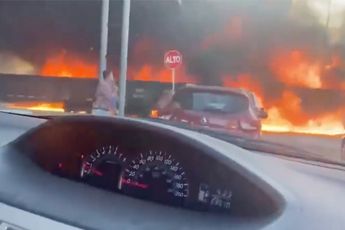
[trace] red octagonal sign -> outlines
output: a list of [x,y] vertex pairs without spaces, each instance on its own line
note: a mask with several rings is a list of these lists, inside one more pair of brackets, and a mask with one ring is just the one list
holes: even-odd
[[175,69],[176,68],[182,64],[182,55],[179,51],[175,50],[170,50],[166,52],[164,56],[164,62],[165,66],[171,69]]

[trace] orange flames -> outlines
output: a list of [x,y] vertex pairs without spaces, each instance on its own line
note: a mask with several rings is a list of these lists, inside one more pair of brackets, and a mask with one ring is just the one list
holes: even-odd
[[[165,68],[162,63],[162,67],[157,67],[149,65],[150,64],[146,64],[141,67],[137,69],[135,68],[129,68],[128,73],[128,77],[130,80],[147,81],[155,81],[159,82],[168,83],[172,82],[172,70]],[[185,73],[185,68],[182,66],[175,70],[175,83],[196,83],[196,79],[191,76]]]
[[341,111],[331,111],[327,113],[321,114],[316,117],[311,117],[303,111],[301,103],[301,99],[291,91],[284,91],[281,99],[274,105],[268,108],[268,112],[269,116],[268,119],[263,121],[263,130],[268,131],[293,132],[305,133],[320,134],[327,134],[332,135],[339,134],[343,133],[343,129],[341,121]]
[[[266,98],[259,77],[256,77],[249,73],[238,74],[236,77],[227,75],[223,76],[223,85],[229,87],[238,87],[247,89],[255,93],[260,101],[266,109],[269,115],[268,119],[264,120],[262,127],[264,131],[285,132],[297,132],[319,134],[338,134],[343,132],[341,120],[341,115],[343,111],[331,111],[313,118],[303,111],[301,99],[288,87],[320,88],[327,87],[323,80],[324,73],[342,64],[338,57],[333,57],[330,63],[325,65],[311,58],[304,52],[300,50],[294,50],[280,53],[273,55],[269,62],[269,67],[274,74],[277,80],[287,86],[281,94],[281,98],[270,99]],[[80,77],[93,77],[97,76],[97,65],[90,63],[75,55],[63,51],[62,53],[49,57],[41,69],[41,74],[47,76]],[[135,68],[129,66],[128,73],[128,78],[132,80],[149,81],[157,81],[167,83],[172,81],[171,70],[164,67],[162,62],[162,66],[154,66],[147,64]],[[40,103],[28,105],[22,104],[11,105],[12,108],[27,108],[33,110],[38,110],[63,111],[63,106],[60,104],[48,104]],[[176,82],[182,82],[197,83],[196,79],[186,73],[185,66],[181,66],[176,73]],[[149,51],[144,46],[140,46],[139,53]],[[238,26],[239,22],[235,21],[235,25]]]
[[[164,66],[164,61],[163,59],[166,49],[162,47],[161,43],[153,40],[147,37],[143,37],[133,45],[132,56],[137,57],[141,57],[146,63],[137,66],[133,65],[128,67],[128,79],[132,80],[145,81],[155,81],[159,82],[168,83],[172,82],[172,71]],[[197,83],[196,79],[188,74],[186,70],[185,63],[186,61],[184,56],[184,63],[175,70],[175,83],[184,83],[186,82],[191,83]],[[152,62],[157,63],[158,60],[161,63],[152,66]]]
[[64,112],[64,104],[61,102],[50,103],[46,102],[19,102],[15,103],[10,103],[6,104],[6,107],[10,109],[23,110],[21,109],[36,111],[58,112]]
[[284,118],[280,112],[280,109],[277,107],[271,107],[268,111],[269,115],[268,119],[263,121],[262,128],[264,131],[279,132],[292,132],[312,134],[318,134],[335,135],[344,133],[343,129],[342,124],[339,118],[340,114],[338,111],[326,114],[313,119],[308,119],[307,123],[303,125],[297,125],[293,124],[290,120]]
[[274,57],[271,63],[272,72],[278,77],[280,81],[290,86],[297,86],[311,88],[322,88],[321,75],[321,68],[320,64],[316,62],[312,62],[303,52],[298,50],[293,51],[281,54],[276,57]]
[[272,71],[277,79],[284,84],[285,88],[280,98],[271,99],[265,98],[261,84],[260,79],[249,74],[240,74],[236,77],[226,76],[223,77],[223,85],[229,87],[238,87],[247,89],[255,93],[267,111],[268,113],[268,119],[263,120],[262,128],[264,131],[283,132],[294,132],[316,134],[326,134],[333,135],[343,133],[342,119],[345,113],[344,108],[341,108],[336,111],[331,111],[321,114],[316,117],[312,117],[303,111],[302,103],[302,99],[291,90],[293,87],[314,88],[323,88],[323,69],[329,70],[339,65],[339,59],[333,59],[331,64],[324,66],[320,63],[312,60],[302,51],[295,50],[274,56],[271,62]]
[[98,68],[96,64],[88,62],[80,57],[76,55],[63,51],[55,55],[48,57],[41,69],[40,74],[44,76],[68,77],[89,78],[94,78],[97,76],[97,72]]
[[[278,80],[288,87],[282,92],[281,97],[270,101],[266,98],[259,78],[255,77],[248,73],[238,74],[236,77],[227,75],[223,77],[223,85],[229,87],[238,87],[247,89],[255,93],[260,101],[266,109],[269,115],[268,119],[264,120],[262,127],[264,131],[285,132],[297,132],[319,134],[338,134],[343,132],[341,121],[341,115],[343,111],[334,111],[312,118],[303,111],[301,100],[289,87],[321,88],[324,87],[322,76],[325,71],[329,71],[340,65],[340,60],[333,58],[331,63],[324,66],[319,62],[313,60],[300,50],[294,50],[287,52],[277,54],[271,58],[270,67]],[[54,56],[49,57],[41,69],[41,74],[47,76],[80,77],[95,77],[97,74],[97,66],[73,55],[64,52]],[[165,68],[163,65],[159,67],[146,64],[136,68],[129,67],[128,72],[128,76],[130,80],[151,81],[157,81],[167,83],[172,81],[171,74],[171,70]],[[63,112],[63,105],[60,103],[37,103],[35,104],[16,104],[10,105],[11,108],[47,111],[56,111]],[[186,73],[185,67],[181,66],[176,73],[176,82],[184,82],[197,83],[196,79]]]
[[[263,124],[263,129],[275,131],[279,130],[283,131],[309,133],[318,134],[340,134],[344,132],[341,120],[342,121],[344,114],[344,108],[340,108],[335,111],[328,111],[317,116],[312,117],[303,111],[301,99],[291,91],[285,90],[282,95],[282,98],[276,100],[268,109],[269,117]],[[272,71],[276,74],[277,78],[287,86],[291,87],[295,86],[309,88],[329,88],[325,83],[326,77],[324,73],[325,69],[329,70],[339,65],[339,59],[333,58],[331,65],[326,65],[320,61],[312,60],[306,53],[299,50],[295,50],[284,54],[278,55],[271,63]],[[315,103],[319,103],[317,100]],[[332,103],[330,100],[328,103]]]
[[252,80],[255,79],[255,78],[249,74],[240,74],[234,78],[231,76],[227,75],[223,77],[223,85],[227,87],[243,88],[251,91],[255,93],[260,101],[262,102],[263,100],[262,96],[259,95],[263,95],[263,92],[259,83],[260,79],[257,80],[259,81]]
[[[224,87],[238,87],[247,89],[255,93],[260,101],[268,112],[268,119],[263,120],[262,127],[264,131],[284,132],[297,132],[319,134],[338,134],[343,132],[341,120],[343,112],[341,108],[337,111],[331,111],[312,117],[303,110],[302,100],[292,89],[295,87],[300,87],[312,89],[319,89],[336,87],[339,89],[345,89],[345,82],[341,85],[333,85],[325,80],[327,75],[340,66],[344,65],[341,59],[337,56],[333,56],[328,63],[308,55],[306,51],[296,49],[276,52],[267,61],[267,65],[276,80],[285,86],[281,94],[280,98],[267,98],[269,92],[265,92],[260,77],[255,76],[252,72],[237,74],[236,76],[230,75],[224,75],[222,78]],[[97,74],[97,65],[88,61],[81,57],[65,51],[52,56],[48,57],[41,70],[41,75],[50,76],[96,78]],[[149,81],[157,81],[167,83],[172,82],[172,75],[171,71],[163,66],[163,56],[161,65],[151,65],[149,59],[146,64],[128,67],[128,79],[132,80]],[[228,38],[233,41],[239,41],[245,32],[243,29],[243,20],[239,17],[233,17],[230,21],[229,25],[223,33],[232,35]],[[133,52],[137,56],[145,56],[150,57],[151,52],[155,49],[154,43],[148,39],[144,39],[137,44]],[[182,82],[197,83],[197,78],[189,75],[185,65],[188,60],[184,60],[184,64],[176,70],[176,77],[175,81],[178,83]],[[64,108],[59,104],[41,104],[32,105],[12,105],[12,107],[22,108],[26,107],[33,110],[38,109],[43,110],[60,111]],[[208,46],[222,41],[216,40],[225,36],[214,35],[205,40],[202,46]]]
[[[335,81],[329,80],[335,77],[340,74],[342,78],[344,76],[343,72],[345,68],[345,63],[339,56],[335,55],[334,54],[331,58],[330,62],[325,67],[323,71],[324,77],[327,81],[324,82],[324,87],[329,88],[334,88],[342,90],[345,90],[345,81]],[[339,71],[338,73],[336,72]]]
[[[85,60],[81,57],[75,54],[70,53],[66,51],[62,51],[56,55],[49,56],[40,70],[40,75],[44,76],[59,77],[91,78],[96,78],[98,74],[98,68],[96,64],[89,62]],[[132,80],[147,81],[155,81],[167,83],[172,81],[172,74],[171,70],[164,67],[162,58],[162,66],[153,66],[149,64],[145,64],[139,67],[133,67],[129,66],[128,71],[128,79]],[[187,82],[192,83],[196,83],[195,79],[187,74],[184,66],[180,66],[176,71],[175,78],[175,83]],[[151,43],[145,38],[144,40],[136,45],[135,52],[136,55],[141,55],[149,51],[152,47]],[[118,71],[114,71],[114,75],[118,75]]]

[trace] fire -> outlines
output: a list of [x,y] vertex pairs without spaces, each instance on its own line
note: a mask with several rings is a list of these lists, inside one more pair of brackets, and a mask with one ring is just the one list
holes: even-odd
[[342,61],[340,57],[338,56],[333,56],[332,55],[331,60],[330,64],[329,64],[325,66],[325,70],[329,70],[342,66]]
[[[291,90],[293,87],[316,88],[321,88],[325,86],[321,76],[325,71],[329,71],[340,66],[342,61],[335,57],[331,60],[329,64],[322,66],[321,63],[311,59],[307,54],[299,50],[295,50],[287,52],[273,55],[270,61],[270,66],[271,70],[275,75],[278,81],[284,84],[285,88],[280,97],[273,99],[268,99],[264,91],[260,78],[251,73],[243,73],[235,75],[224,75],[222,78],[224,86],[229,87],[243,88],[251,91],[255,93],[259,101],[268,112],[268,119],[262,120],[262,127],[263,131],[277,132],[294,132],[314,134],[327,134],[331,135],[343,133],[340,112],[330,112],[326,114],[322,114],[316,117],[311,117],[303,111],[302,99]],[[97,75],[97,66],[87,62],[73,55],[65,53],[61,53],[48,58],[41,70],[41,75],[52,76],[77,77],[93,77]],[[162,66],[145,64],[140,66],[129,66],[128,73],[129,80],[150,81],[154,81],[168,83],[172,81],[172,77],[171,70]],[[18,109],[27,109],[35,111],[45,111],[64,112],[63,103],[17,103],[9,105],[9,108]],[[176,72],[176,83],[197,83],[197,78],[187,74],[186,68],[183,64]],[[144,45],[138,52],[147,52]]]
[[322,88],[322,83],[320,75],[321,75],[321,68],[318,62],[312,62],[306,55],[306,54],[301,51],[297,50],[292,50],[294,51],[287,52],[274,57],[271,63],[272,72],[278,77],[280,81],[290,86],[298,86],[312,88]]
[[260,102],[262,102],[263,98],[260,96],[263,95],[263,92],[260,86],[259,82],[257,82],[254,80],[252,79],[256,79],[251,75],[246,73],[245,74],[241,74],[233,78],[229,75],[227,75],[222,78],[223,80],[223,86],[228,87],[240,88],[244,88],[251,91],[255,93]]
[[309,119],[305,125],[296,125],[292,124],[289,120],[283,118],[280,112],[278,107],[273,107],[268,110],[269,115],[268,119],[263,121],[262,128],[263,131],[276,132],[290,132],[312,134],[320,134],[333,135],[342,134],[343,132],[342,124],[337,115],[332,114],[328,114],[314,119]]
[[[275,81],[282,85],[282,90],[277,97],[270,97],[270,92],[265,92],[270,89],[263,82],[259,74],[249,68],[241,73],[223,73],[221,79],[224,87],[244,88],[255,93],[259,101],[268,112],[268,118],[262,121],[262,131],[281,132],[295,132],[315,134],[341,134],[343,130],[340,111],[328,111],[313,117],[305,111],[302,98],[293,90],[297,87],[307,89],[320,89],[334,87],[333,82],[327,81],[327,74],[331,75],[336,69],[345,66],[339,56],[333,56],[325,65],[325,61],[311,55],[305,50],[297,49],[290,50],[280,50],[270,54],[264,61],[264,67],[268,69],[268,73],[273,75]],[[163,65],[163,51],[160,58],[161,64],[152,65],[152,62],[156,63],[156,49],[161,50],[162,47],[156,48],[156,42],[146,38],[136,43],[133,50],[134,56],[143,57],[148,57],[146,63],[136,63],[128,67],[128,80],[153,81],[167,83],[172,82],[172,72]],[[78,77],[94,78],[97,74],[97,65],[88,61],[82,57],[75,54],[64,51],[55,55],[49,56],[42,67],[40,73],[45,76]],[[245,24],[247,18],[235,16],[230,19],[227,27],[221,32],[204,40],[200,47],[206,49],[210,46],[216,46],[225,42],[236,44],[246,37]],[[11,108],[47,111],[53,111],[64,112],[62,103],[53,103],[19,104],[11,104]],[[199,83],[196,77],[189,74],[187,68],[189,59],[184,59],[183,65],[176,70],[175,83]],[[345,83],[335,85],[339,89],[345,89]],[[255,63],[255,58],[247,60]]]
[[146,81],[152,81],[167,82],[171,82],[171,74],[169,70],[167,69],[162,69],[156,68],[150,65],[143,65],[142,67],[137,70],[131,69],[130,70],[129,74],[133,80]]
[[275,102],[274,103],[279,109],[279,113],[282,117],[287,118],[295,125],[297,126],[299,125],[303,125],[307,120],[308,122],[308,115],[303,111],[301,103],[301,98],[300,98],[292,92],[287,90],[286,90],[282,93],[282,97]]
[[345,90],[345,82],[338,79],[342,79],[344,75],[343,72],[345,68],[345,62],[337,55],[333,55],[330,59],[329,63],[325,65],[324,69],[323,70],[324,80],[324,84],[325,88],[333,88],[343,90]]
[[[262,130],[272,132],[291,132],[315,134],[323,134],[332,135],[341,134],[344,132],[341,120],[343,111],[331,111],[325,114],[322,114],[316,117],[311,117],[303,110],[302,99],[291,90],[287,88],[281,93],[281,97],[269,100],[265,97],[258,78],[249,74],[240,74],[236,76],[227,75],[223,77],[223,85],[227,87],[243,88],[254,92],[261,103],[268,113],[268,118],[263,120],[262,121]],[[284,83],[292,89],[295,83],[289,85],[288,80]],[[297,84],[304,84],[304,86],[312,86],[306,81]],[[295,71],[292,67],[290,71],[294,72]],[[297,64],[297,69],[299,68]]]
[[[294,0],[276,4],[276,0],[266,0],[257,5],[257,10],[252,11],[243,4],[231,4],[231,14],[211,15],[213,8],[209,12],[212,19],[200,24],[191,24],[193,29],[185,30],[189,27],[181,27],[181,38],[174,38],[170,32],[176,32],[171,24],[157,33],[153,30],[142,30],[139,36],[131,36],[129,60],[127,75],[129,80],[152,81],[167,83],[172,82],[172,72],[163,66],[163,57],[166,50],[174,48],[180,49],[184,55],[182,66],[176,70],[176,83],[222,83],[226,87],[244,88],[255,93],[261,103],[268,113],[268,119],[263,119],[263,131],[335,134],[344,132],[341,121],[344,116],[338,103],[323,109],[322,106],[328,103],[327,97],[309,98],[306,91],[330,89],[345,90],[344,70],[345,66],[343,50],[344,26],[342,14],[345,8],[344,0],[327,1],[323,0]],[[69,50],[62,50],[47,56],[42,65],[33,64],[16,56],[0,56],[0,69],[14,69],[13,73],[39,74],[43,76],[81,78],[96,78],[98,74],[98,66],[96,61],[89,58],[89,53],[76,53]],[[63,112],[63,103],[30,102],[9,104],[8,108]],[[37,60],[41,60],[41,55],[46,52],[38,52]],[[306,103],[315,103],[314,107],[307,107]],[[222,2],[221,7],[228,11],[226,4]],[[186,12],[181,12],[181,18],[187,17]],[[118,69],[113,74],[118,79]],[[109,49],[109,57],[115,54]],[[79,46],[75,46],[72,50],[78,50]],[[53,47],[44,51],[51,52]],[[193,72],[197,76],[193,76],[188,73]],[[113,68],[117,64],[111,63]]]
[[45,62],[40,71],[40,75],[47,76],[67,77],[90,78],[95,78],[97,75],[98,66],[93,63],[88,62],[80,57],[76,55],[64,51],[55,55],[48,57]]
[[10,103],[6,104],[6,107],[10,109],[26,110],[39,111],[58,112],[65,112],[64,107],[64,103],[62,102],[55,102],[51,103],[45,102],[18,102],[16,103]]
[[[151,65],[146,64],[138,68],[129,68],[128,73],[128,75],[129,79],[133,80],[144,81],[153,81],[165,83],[168,83],[172,82],[172,72],[171,70],[164,67],[164,66],[160,67],[156,67]],[[186,73],[185,68],[186,67],[182,66],[175,70],[175,82],[178,83],[196,83],[196,79],[191,76],[187,74]]]
[[[151,39],[147,37],[143,37],[135,43],[133,47],[131,56],[138,57],[143,57],[146,63],[141,63],[141,65],[130,65],[128,68],[128,79],[132,80],[145,81],[153,81],[165,83],[169,83],[172,82],[172,71],[164,66],[164,53],[167,51],[165,47],[162,47],[162,43]],[[175,70],[175,83],[197,83],[194,77],[188,74],[187,73],[185,63],[184,63]],[[157,63],[154,65],[151,63]]]
[[342,111],[335,111],[312,118],[306,114],[303,110],[301,106],[301,99],[289,91],[285,91],[282,96],[281,101],[278,101],[275,106],[268,108],[268,118],[262,121],[262,131],[281,132],[295,132],[299,133],[320,134],[324,134],[333,135],[340,134],[344,133],[342,125],[341,118]]

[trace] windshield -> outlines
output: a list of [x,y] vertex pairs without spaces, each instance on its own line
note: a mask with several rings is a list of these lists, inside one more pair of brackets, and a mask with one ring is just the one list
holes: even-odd
[[233,94],[220,93],[204,92],[199,92],[186,92],[176,96],[175,101],[180,104],[183,109],[197,111],[223,112],[224,113],[233,113],[240,112],[244,110],[248,107],[248,99],[244,96]]
[[312,160],[316,156],[325,160],[345,163],[345,140],[343,136],[345,119],[345,3],[341,0],[197,0],[131,0],[128,8],[124,7],[122,0],[73,1],[21,0],[15,1],[0,1],[0,110],[10,112],[38,116],[88,115],[117,117],[124,116],[153,121],[195,130],[231,142],[231,136],[251,140],[251,149],[255,148],[252,142],[277,144],[300,150],[299,156]]

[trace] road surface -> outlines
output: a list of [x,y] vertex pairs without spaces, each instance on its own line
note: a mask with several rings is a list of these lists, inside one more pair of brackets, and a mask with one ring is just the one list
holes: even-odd
[[328,159],[337,161],[341,160],[340,156],[341,138],[340,136],[313,135],[302,134],[294,133],[264,133],[262,137],[265,140],[293,146],[316,154],[316,155],[320,155]]

